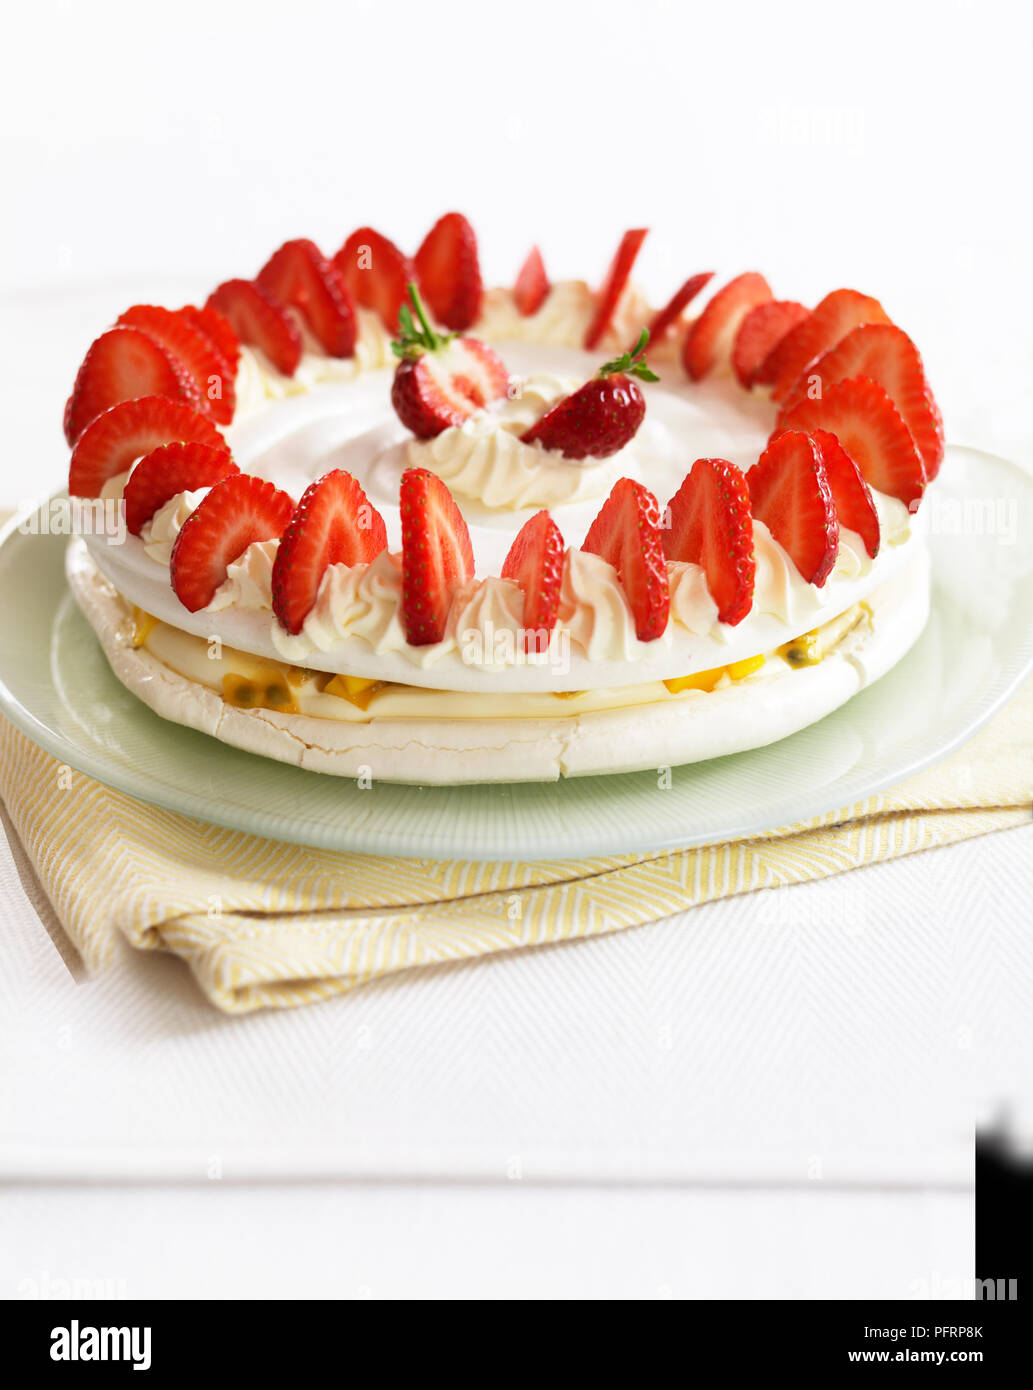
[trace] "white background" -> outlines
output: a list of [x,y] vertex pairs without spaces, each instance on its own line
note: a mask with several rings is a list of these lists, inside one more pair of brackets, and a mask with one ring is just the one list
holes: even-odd
[[[223,277],[252,274],[287,236],[310,235],[331,255],[356,224],[374,224],[412,252],[436,215],[455,206],[478,227],[488,282],[509,283],[532,240],[540,241],[550,274],[599,280],[624,227],[650,225],[640,276],[658,301],[696,270],[763,270],[780,296],[810,301],[844,283],[876,295],[919,342],[953,442],[981,444],[1012,456],[1033,454],[1027,392],[1033,373],[1029,255],[1032,17],[1027,5],[989,0],[873,0],[863,6],[524,0],[520,3],[218,3],[184,0],[172,7],[109,2],[23,5],[4,18],[9,61],[0,93],[6,201],[0,292],[12,310],[31,295],[36,327],[3,336],[0,381],[17,436],[0,463],[0,502],[15,502],[62,478],[60,407],[86,345],[133,297],[205,292]],[[25,476],[19,446],[47,438],[56,452],[44,478]],[[100,297],[71,310],[67,291],[101,285]]]
[[[551,274],[598,280],[624,227],[652,226],[639,269],[655,303],[695,270],[763,270],[779,295],[811,302],[840,284],[874,293],[920,344],[952,438],[1027,460],[1032,455],[1029,182],[1032,50],[1029,6],[976,1],[695,6],[681,3],[298,3],[282,4],[33,4],[5,16],[6,69],[0,99],[6,211],[0,232],[0,376],[7,447],[0,451],[0,507],[58,485],[66,466],[60,411],[85,345],[131,301],[194,298],[228,275],[250,275],[285,237],[311,235],[330,255],[357,223],[372,223],[412,251],[436,215],[460,207],[478,228],[487,281],[508,283],[532,240],[540,242]],[[439,1188],[230,1189],[216,1202],[211,1191],[16,1188],[5,1196],[9,1260],[1,1293],[44,1275],[118,1276],[136,1293],[382,1292],[839,1295],[902,1290],[916,1277],[963,1272],[971,1263],[970,1205],[949,1183],[941,1191],[765,1192],[760,1171],[757,1188],[547,1189]],[[836,1115],[839,1140],[865,1145],[865,1107],[841,1096]],[[805,1129],[813,1081],[803,1049],[792,1099]],[[894,870],[913,901],[926,897],[924,859]],[[637,949],[593,943],[551,957],[576,973],[590,954]],[[331,1256],[310,1238],[291,1238],[317,1220],[342,1236]],[[761,980],[770,964],[759,929],[741,968]],[[233,1231],[214,1261],[197,1257],[213,1230]],[[934,933],[916,969],[938,966]],[[540,1257],[549,1232],[561,1234],[560,1252]],[[713,1043],[734,1050],[740,1041],[732,1026]],[[213,1061],[229,1030],[211,1028]]]

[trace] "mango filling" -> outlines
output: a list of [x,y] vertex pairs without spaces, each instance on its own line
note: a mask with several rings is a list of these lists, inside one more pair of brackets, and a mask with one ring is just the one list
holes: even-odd
[[686,690],[698,690],[711,693],[726,674],[732,682],[742,680],[764,665],[766,658],[762,655],[756,655],[727,665],[702,671],[683,677],[664,680],[663,684],[671,694],[676,694]]
[[362,711],[367,709],[375,694],[390,682],[338,674],[333,677],[324,688],[324,693],[331,694],[345,699]]

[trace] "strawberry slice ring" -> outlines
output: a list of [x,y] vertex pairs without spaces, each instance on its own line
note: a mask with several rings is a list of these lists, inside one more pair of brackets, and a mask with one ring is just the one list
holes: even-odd
[[[520,233],[517,249],[532,247],[514,281],[485,288],[474,228],[460,213],[446,213],[415,248],[364,224],[340,229],[332,262],[302,237],[272,253],[255,279],[230,278],[184,307],[123,306],[87,353],[68,406],[71,494],[105,512],[121,506],[122,528],[69,540],[68,579],[121,680],[161,715],[258,754],[328,774],[417,783],[543,780],[613,771],[644,773],[761,746],[819,720],[897,662],[918,637],[929,606],[928,555],[914,516],[942,459],[942,428],[916,344],[871,295],[837,289],[806,306],[758,271],[672,275],[677,291],[656,309],[632,278],[646,230],[627,231],[598,290],[583,279],[556,279],[548,243]],[[208,396],[213,377],[231,389]]]

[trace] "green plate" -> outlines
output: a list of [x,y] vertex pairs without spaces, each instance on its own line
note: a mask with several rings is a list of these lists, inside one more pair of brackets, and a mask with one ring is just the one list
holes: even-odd
[[749,835],[845,807],[940,759],[977,732],[1033,668],[1033,480],[1016,466],[976,450],[951,448],[938,485],[923,507],[933,559],[934,595],[930,623],[916,647],[888,675],[819,723],[767,748],[674,769],[671,786],[660,788],[656,773],[588,777],[557,783],[418,788],[384,783],[362,790],[349,780],[308,772],[243,752],[158,717],[119,684],[66,587],[62,568],[66,537],[24,533],[26,518],[15,518],[0,535],[0,709],[31,738],[68,765],[142,801],[243,831],[313,846],[385,855],[495,860],[585,857],[686,846]]

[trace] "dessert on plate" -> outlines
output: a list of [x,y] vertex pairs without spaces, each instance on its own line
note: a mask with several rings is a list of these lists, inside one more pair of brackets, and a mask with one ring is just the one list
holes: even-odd
[[711,273],[692,274],[661,309],[652,308],[632,277],[645,230],[627,231],[598,290],[581,281],[552,282],[536,246],[509,288],[484,288],[475,233],[461,213],[446,214],[411,257],[368,226],[351,234],[331,261],[309,240],[287,241],[252,279],[228,278],[196,306],[132,305],[88,348],[65,411],[70,495],[124,516],[123,534],[78,536],[68,547],[67,579],[119,679],[160,715],[252,752],[330,774],[418,783],[513,781],[668,767],[766,745],[824,717],[897,663],[921,634],[929,609],[929,562],[913,517],[943,458],[943,426],[916,346],[872,296],[836,288],[812,307],[777,297],[759,272],[742,273],[715,290]]

